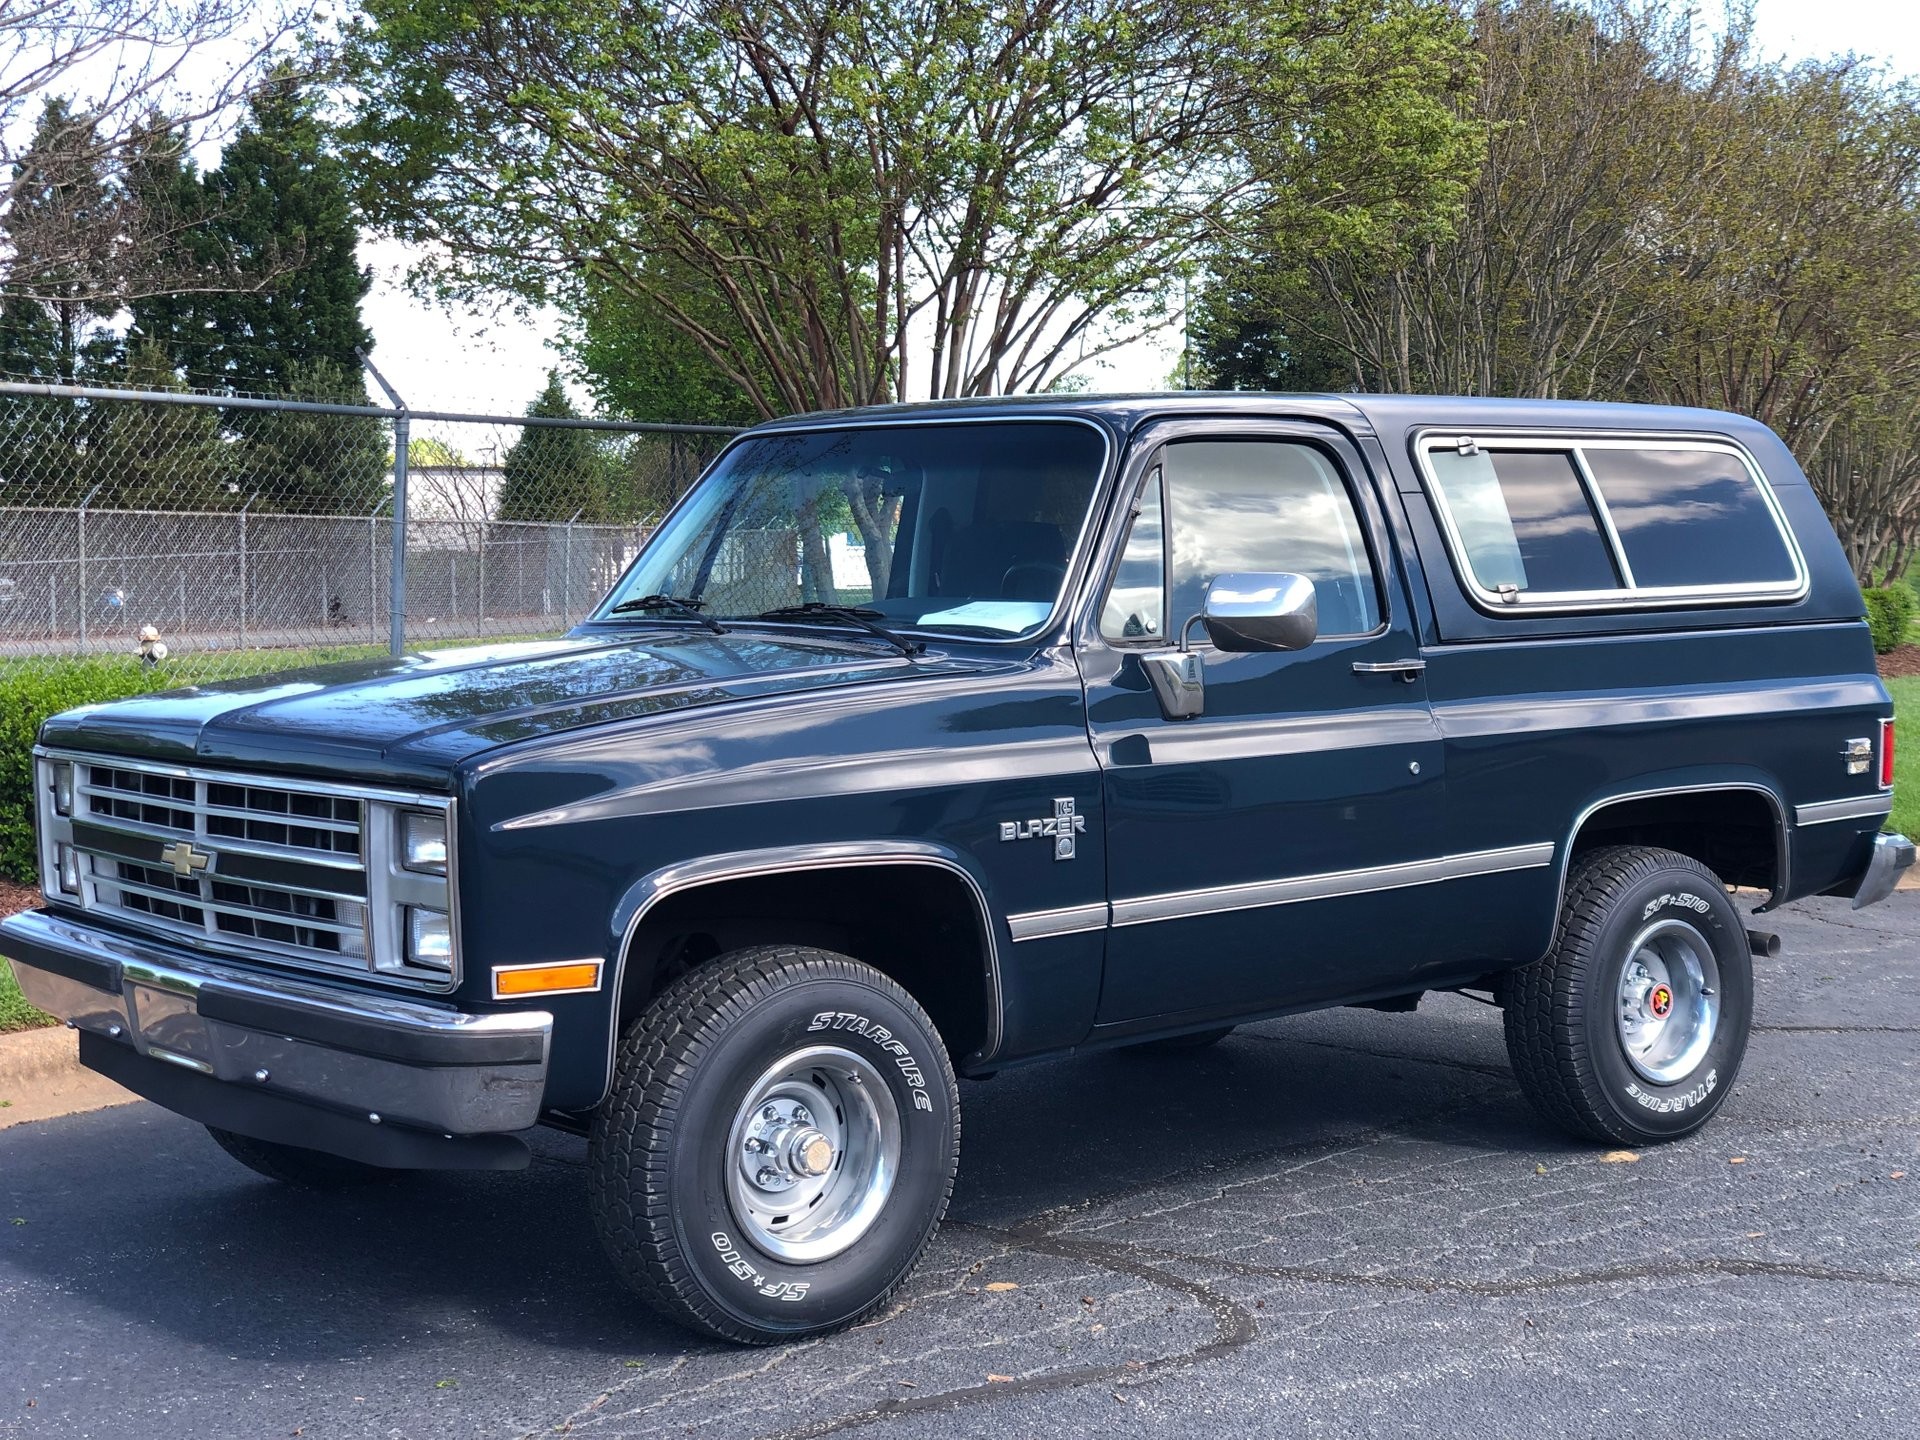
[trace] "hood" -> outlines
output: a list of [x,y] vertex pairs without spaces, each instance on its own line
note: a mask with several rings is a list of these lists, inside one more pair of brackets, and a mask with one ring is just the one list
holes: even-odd
[[932,652],[911,661],[867,643],[826,635],[736,631],[725,635],[677,629],[670,633],[596,635],[338,664],[157,693],[62,713],[42,727],[41,743],[181,764],[200,763],[443,787],[453,766],[487,749],[596,724],[700,708],[741,699],[991,668]]

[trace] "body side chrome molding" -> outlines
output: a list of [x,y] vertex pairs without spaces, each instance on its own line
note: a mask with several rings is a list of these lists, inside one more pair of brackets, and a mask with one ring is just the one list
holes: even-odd
[[985,948],[987,1000],[986,1035],[978,1052],[970,1060],[988,1061],[997,1053],[1003,1037],[1004,1000],[994,917],[978,880],[953,856],[930,843],[912,841],[878,840],[785,846],[710,856],[662,867],[641,878],[628,892],[643,895],[625,927],[612,965],[607,1078],[601,1101],[611,1087],[625,973],[633,938],[649,912],[667,897],[714,883],[763,875],[896,864],[923,864],[946,870],[963,879],[973,898]]
[[1892,793],[1883,791],[1872,795],[1843,798],[1795,806],[1794,819],[1797,826],[1815,825],[1850,820],[1885,819],[1892,809]]
[[1742,791],[1760,794],[1768,800],[1774,812],[1776,823],[1776,882],[1766,903],[1754,913],[1763,913],[1774,908],[1789,890],[1791,853],[1785,804],[1772,788],[1750,781],[1723,781],[1648,789],[1609,796],[1590,803],[1575,819],[1560,855],[1558,884],[1552,913],[1557,917],[1563,906],[1573,844],[1586,823],[1597,813],[1614,805],[1666,796],[1732,791]]
[[1112,904],[1114,928],[1359,894],[1550,866],[1556,846],[1550,841],[1498,849],[1442,856],[1420,861],[1116,900]]
[[1106,929],[1110,923],[1110,907],[1104,902],[1007,916],[1011,938],[1016,942],[1069,935]]

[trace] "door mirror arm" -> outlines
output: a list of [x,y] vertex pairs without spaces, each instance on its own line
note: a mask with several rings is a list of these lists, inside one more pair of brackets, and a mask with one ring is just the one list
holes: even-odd
[[1140,654],[1140,662],[1166,719],[1195,718],[1204,712],[1204,668],[1202,657],[1190,649],[1190,635],[1195,624],[1203,625],[1213,646],[1222,652],[1289,651],[1307,648],[1318,637],[1317,598],[1312,580],[1294,573],[1256,573],[1222,574],[1211,581],[1201,610],[1181,625],[1176,648]]

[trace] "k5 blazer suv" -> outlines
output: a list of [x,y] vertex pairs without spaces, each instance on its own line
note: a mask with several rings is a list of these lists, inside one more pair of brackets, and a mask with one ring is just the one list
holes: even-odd
[[1621,406],[1424,398],[1181,395],[946,404],[794,418],[739,437],[668,517],[595,613],[564,639],[276,675],[76,710],[46,724],[36,754],[45,906],[0,926],[27,998],[77,1027],[84,1063],[202,1124],[236,1159],[274,1178],[319,1185],[407,1169],[521,1167],[538,1123],[589,1135],[591,1213],[614,1267],[648,1301],[707,1334],[763,1343],[840,1328],[871,1312],[909,1272],[942,1218],[958,1164],[960,1077],[1099,1046],[1202,1047],[1253,1018],[1345,1004],[1409,1010],[1428,989],[1474,990],[1502,1005],[1515,1075],[1548,1121],[1594,1141],[1640,1144],[1689,1134],[1726,1100],[1753,1016],[1753,955],[1777,942],[1747,928],[1730,891],[1750,886],[1760,911],[1812,894],[1883,899],[1915,851],[1890,833],[1893,727],[1850,570],[1805,478],[1772,432],[1734,414]]

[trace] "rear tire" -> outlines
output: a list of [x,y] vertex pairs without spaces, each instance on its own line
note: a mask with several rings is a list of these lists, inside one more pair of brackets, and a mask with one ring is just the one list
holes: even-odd
[[1583,856],[1571,867],[1553,948],[1543,959],[1512,973],[1506,984],[1505,1032],[1511,1063],[1525,1093],[1545,1119],[1581,1138],[1632,1145],[1675,1139],[1696,1131],[1716,1113],[1733,1086],[1747,1044],[1753,1008],[1752,964],[1744,927],[1718,877],[1691,857],[1651,847],[1607,847]]
[[680,978],[653,1000],[621,1041],[611,1094],[594,1118],[589,1147],[590,1212],[602,1244],[620,1277],[662,1314],[709,1336],[745,1343],[777,1343],[843,1329],[875,1311],[912,1271],[944,1216],[957,1167],[960,1117],[957,1087],[943,1043],[926,1013],[902,988],[873,968],[829,951],[769,945],[725,954]]
[[329,1190],[389,1181],[410,1172],[372,1165],[310,1149],[261,1140],[210,1126],[207,1133],[229,1156],[264,1177],[302,1189]]

